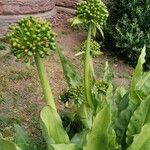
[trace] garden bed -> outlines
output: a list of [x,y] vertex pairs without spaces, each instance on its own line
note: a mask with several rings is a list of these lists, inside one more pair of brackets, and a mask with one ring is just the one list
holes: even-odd
[[[2,132],[4,136],[12,136],[13,123],[18,122],[22,124],[29,132],[31,134],[39,134],[39,125],[38,120],[39,112],[43,106],[41,90],[38,82],[35,67],[30,66],[32,67],[28,70],[22,62],[16,62],[14,57],[9,53],[2,55],[2,49],[0,53],[1,54],[0,59],[0,78],[1,82],[0,87],[0,132]],[[54,29],[57,33],[57,40],[58,42],[64,50],[65,55],[74,63],[77,69],[80,73],[83,69],[83,65],[80,57],[75,57],[75,55],[78,51],[80,47],[80,44],[84,41],[86,37],[86,33],[82,31],[78,30],[72,30],[66,23],[69,16],[64,14],[62,22],[62,14],[59,14],[54,22]],[[119,85],[126,87],[128,86],[128,81],[130,78],[132,70],[128,65],[126,65],[121,61],[114,57],[109,54],[104,53],[103,55],[99,57],[94,59],[94,63],[96,68],[96,72],[97,76],[102,75],[105,62],[108,61],[110,65],[115,77],[114,82]],[[59,97],[63,92],[67,90],[67,85],[64,78],[62,69],[57,55],[54,52],[45,62],[55,98],[57,106],[60,112],[64,107],[60,101]]]

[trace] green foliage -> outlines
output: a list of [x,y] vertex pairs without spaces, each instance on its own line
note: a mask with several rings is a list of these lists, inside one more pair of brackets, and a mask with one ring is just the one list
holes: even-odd
[[31,139],[30,138],[27,134],[19,125],[15,124],[14,128],[15,126],[15,134],[16,132],[15,137],[15,142],[21,149],[26,150],[32,150],[30,149],[35,150],[37,149],[34,144],[33,144]]
[[134,140],[132,144],[129,148],[129,150],[149,150],[150,148],[150,123],[149,123],[147,124],[146,124],[142,127],[141,132],[137,135],[135,135]]
[[144,49],[143,49],[141,54],[138,60],[138,63],[134,72],[131,82],[131,88],[130,86],[131,90],[130,93],[131,99],[135,99],[133,98],[136,97],[136,94],[134,90],[136,86],[136,85],[143,73],[143,66],[145,62],[146,50],[144,46]]
[[10,141],[6,140],[2,137],[1,136],[0,134],[0,150],[23,150],[20,148],[14,143]]
[[[66,116],[70,119],[67,127],[71,127],[71,125],[80,129],[76,132],[73,132],[64,128],[61,118],[58,113],[55,104],[44,66],[39,51],[42,50],[38,47],[35,60],[41,84],[47,105],[42,110],[40,114],[44,138],[47,143],[47,150],[100,150],[98,149],[106,150],[112,150],[127,149],[136,150],[144,149],[148,150],[150,146],[149,142],[150,140],[150,117],[149,113],[150,91],[150,72],[143,72],[143,65],[145,62],[145,48],[143,49],[138,61],[131,83],[130,88],[125,91],[122,87],[115,88],[112,83],[112,75],[109,69],[108,62],[106,64],[104,76],[99,82],[91,75],[91,71],[93,75],[94,69],[92,62],[92,58],[90,54],[91,50],[91,43],[92,33],[95,33],[95,29],[100,27],[107,16],[107,12],[105,6],[100,0],[91,0],[87,1],[83,0],[79,5],[79,10],[82,9],[88,14],[79,14],[83,12],[78,12],[79,17],[88,17],[88,33],[84,61],[84,85],[81,78],[76,73],[71,64],[67,60],[60,49],[57,50],[61,61],[64,73],[70,89],[68,97],[78,101],[78,105],[74,105],[74,109],[68,112]],[[3,138],[0,139],[0,149],[15,150],[21,150],[18,146],[25,150],[37,148],[32,144],[31,140],[27,135],[18,125],[15,126],[16,132],[16,145],[12,142],[7,141]],[[103,12],[100,16],[102,15],[101,21],[99,17],[92,16],[97,14],[99,10],[99,13]],[[30,25],[34,28],[34,24],[29,23],[27,19],[28,30]],[[23,25],[18,23],[19,27]],[[14,27],[16,32],[18,28]],[[39,30],[43,30],[42,26]],[[139,122],[137,125],[137,118]],[[28,18],[32,21],[31,17]],[[14,37],[15,40],[19,39]],[[75,21],[79,23],[79,20]],[[20,38],[17,34],[16,36]],[[84,87],[84,90],[81,88]],[[31,50],[33,50],[32,46]]]
[[53,144],[59,144],[63,143],[68,144],[69,142],[69,138],[67,134],[63,128],[61,120],[57,112],[50,107],[51,106],[47,106],[43,108],[41,112],[41,119],[44,125],[46,131],[48,135],[49,141]]
[[143,45],[145,44],[147,48],[146,65],[147,68],[149,68],[150,62],[149,60],[150,56],[150,50],[149,52],[150,44],[150,25],[149,27],[150,21],[150,17],[149,13],[150,9],[150,1],[148,0],[133,0],[129,1],[123,0],[112,0],[108,5],[108,6],[110,12],[110,16],[109,16],[107,29],[108,33],[111,37],[111,41],[108,39],[109,42],[113,42],[115,46],[113,50],[116,49],[116,53],[124,58],[127,62],[128,63],[135,66],[142,49]]
[[88,34],[85,47],[84,66],[84,83],[85,95],[86,101],[91,108],[95,107],[95,103],[96,103],[92,97],[92,90],[91,92],[92,81],[94,81],[95,76],[93,64],[91,54],[89,53],[93,52],[91,50],[92,46],[91,45],[92,35],[95,36],[96,34],[97,29],[99,30],[103,38],[103,35],[104,37],[102,29],[106,22],[108,16],[108,12],[106,7],[104,3],[100,0],[81,0],[78,5],[77,10],[77,15],[74,19],[70,20],[72,21],[72,25],[84,24],[84,25],[88,26]]
[[[116,120],[114,124],[114,126],[118,139],[119,144],[126,148],[132,143],[132,139],[134,138],[135,134],[138,134],[141,130],[144,124],[148,123],[150,120],[146,121],[144,121],[145,115],[146,117],[149,110],[149,106],[148,104],[146,109],[146,106],[144,109],[145,104],[150,102],[149,96],[150,94],[147,89],[147,82],[149,82],[149,78],[146,78],[145,80],[145,74],[150,74],[149,72],[145,73],[143,71],[143,65],[145,61],[145,48],[144,48],[139,58],[138,63],[133,76],[130,87],[127,93],[124,97],[120,102]],[[137,123],[137,116],[138,118],[138,124],[135,128],[135,126]],[[150,118],[148,117],[147,117],[145,118]],[[140,115],[143,114],[142,116]],[[139,83],[140,81],[140,85]]]
[[55,144],[52,145],[53,149],[54,150],[83,150],[81,149],[76,145],[74,144],[65,144],[67,145],[63,144],[53,145]]
[[150,113],[150,97],[148,96],[149,97],[145,99],[147,100],[143,100],[140,105],[134,112],[130,120],[130,123],[128,125],[128,129],[126,135],[127,133],[127,138],[126,140],[128,144],[131,144],[133,139],[133,136],[140,133],[141,129],[143,125],[144,124],[150,121],[150,117],[149,119]]
[[4,50],[5,49],[5,45],[0,41],[0,50]]
[[[148,77],[149,72],[144,74],[143,69],[143,65],[145,61],[145,48],[144,48],[140,57],[132,79],[130,88],[126,92],[122,87],[118,87],[115,91],[113,88],[111,84],[112,77],[111,73],[109,69],[108,63],[106,63],[105,71],[104,75],[103,80],[95,82],[94,87],[92,91],[93,95],[95,95],[95,99],[98,101],[96,109],[97,107],[96,113],[98,113],[105,106],[103,106],[106,101],[110,106],[111,113],[112,117],[111,122],[113,126],[111,126],[115,129],[118,141],[119,144],[123,147],[127,147],[129,143],[125,140],[128,138],[131,138],[130,145],[132,142],[132,138],[135,136],[133,135],[139,133],[144,123],[143,122],[144,117],[149,118],[149,115],[147,115],[149,112],[149,99],[146,100],[147,106],[145,103],[144,97],[145,99],[149,94],[148,90],[146,89],[149,89],[148,84],[149,86],[148,78],[144,79],[146,74]],[[83,103],[79,108],[77,112],[76,112],[83,124],[87,129],[91,129],[95,116],[93,113],[94,112],[88,105]],[[112,138],[114,149],[118,149],[119,147],[116,143],[115,134],[111,136],[110,132],[109,131],[109,136],[113,137]],[[139,118],[137,122],[142,122],[137,125],[136,127],[135,117],[135,116]],[[140,116],[136,115],[140,110]],[[79,98],[83,98],[82,96],[78,94]],[[150,121],[146,119],[145,123]],[[112,131],[111,133],[115,133],[113,131]],[[143,103],[145,104],[143,107]],[[84,98],[83,101],[84,103]]]
[[42,58],[49,54],[49,49],[54,50],[56,49],[55,38],[55,33],[52,32],[52,27],[48,21],[42,19],[36,18],[29,16],[31,17],[24,18],[16,23],[16,24],[11,26],[10,29],[10,31],[8,35],[10,42],[11,46],[11,50],[14,55],[19,59],[22,58],[27,62],[33,57],[33,55],[39,54],[41,58]]
[[84,150],[100,150],[98,149],[106,150],[108,149],[109,139],[109,137],[108,132],[111,119],[110,115],[110,111],[109,106],[105,106],[96,116],[93,123],[92,127],[91,132],[90,131],[87,135],[87,143],[84,148]]
[[[100,50],[101,46],[100,48],[99,42],[98,44],[95,40],[91,39],[90,48],[90,53],[92,57],[96,57],[102,54],[102,52]],[[84,53],[85,53],[86,49],[87,41],[86,41],[82,43],[81,46],[81,47],[80,51]]]
[[65,58],[63,51],[59,48],[57,48],[57,51],[60,59],[64,74],[66,81],[67,82],[69,87],[74,87],[79,85],[81,81],[81,78],[80,77],[75,70],[73,64],[71,64],[71,62]]

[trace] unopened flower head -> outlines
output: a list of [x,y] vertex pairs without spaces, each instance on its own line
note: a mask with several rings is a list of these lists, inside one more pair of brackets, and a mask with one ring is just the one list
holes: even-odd
[[108,15],[108,13],[106,5],[100,0],[80,0],[82,1],[78,4],[77,15],[78,15],[80,19],[82,19],[84,23],[93,22],[100,25],[101,26],[103,26],[106,22]]
[[[99,42],[98,44],[95,40],[91,39],[90,44],[90,53],[92,57],[96,57],[102,54],[101,49],[100,51],[101,47],[99,44]],[[81,44],[81,48],[80,51],[85,52],[86,50],[87,44],[87,40]]]
[[10,39],[11,50],[14,55],[19,59],[23,58],[26,61],[24,62],[28,62],[34,55],[39,54],[40,57],[43,58],[47,55],[49,54],[49,49],[54,50],[56,49],[55,36],[56,36],[54,32],[52,31],[52,27],[50,23],[49,22],[45,20],[40,18],[35,18],[30,16],[20,20],[15,24],[10,26],[10,32],[8,33],[9,41]]

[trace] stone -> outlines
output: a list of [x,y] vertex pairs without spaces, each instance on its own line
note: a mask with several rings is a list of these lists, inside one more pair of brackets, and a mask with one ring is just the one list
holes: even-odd
[[52,10],[55,6],[55,0],[0,0],[0,15],[14,15],[29,14],[40,13]]
[[70,8],[76,8],[78,0],[56,0],[56,5],[58,6]]
[[55,17],[57,12],[55,6],[55,0],[0,0],[0,37],[6,36],[5,35],[6,33],[10,24],[15,23],[17,20],[30,15],[37,17],[43,17],[41,18],[51,19]]

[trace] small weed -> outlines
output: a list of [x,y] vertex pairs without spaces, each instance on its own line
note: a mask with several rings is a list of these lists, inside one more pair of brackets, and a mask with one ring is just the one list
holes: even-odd
[[118,63],[118,58],[116,57],[111,57],[113,58],[109,59],[109,64],[112,65]]
[[20,71],[12,71],[9,77],[9,79],[14,80],[25,80],[33,78],[32,77],[32,75],[30,71],[26,71],[22,70]]
[[3,42],[0,41],[0,50],[4,50],[6,48]]
[[13,132],[13,127],[15,123],[19,123],[20,122],[16,119],[15,118],[4,115],[0,115],[0,131],[3,135],[5,137],[11,137],[12,136],[14,131]]
[[130,79],[130,74],[125,72],[124,73],[116,72],[114,76],[119,78]]
[[8,43],[8,39],[7,36],[3,36],[5,37],[0,38],[0,41],[6,43]]
[[27,98],[26,92],[23,92],[16,90],[15,89],[12,93],[12,95],[14,99],[14,103],[21,100],[26,100]]
[[5,96],[1,95],[0,96],[0,104],[5,104],[7,100],[7,98]]

